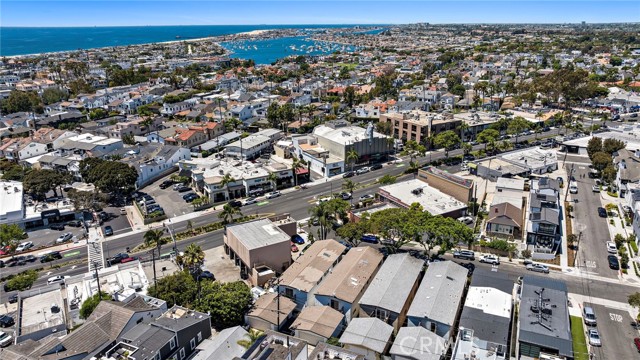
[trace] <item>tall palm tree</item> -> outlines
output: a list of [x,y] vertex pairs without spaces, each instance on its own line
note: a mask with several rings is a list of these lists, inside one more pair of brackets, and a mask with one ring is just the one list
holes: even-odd
[[245,349],[249,349],[255,342],[261,338],[264,334],[261,330],[255,329],[252,328],[252,329],[244,336],[249,338],[240,340],[237,341],[237,344],[244,347]]
[[323,202],[309,208],[310,219],[312,223],[317,223],[320,228],[319,231],[319,239],[322,240],[326,239],[331,222],[331,210],[328,205],[331,202]]
[[276,190],[277,188],[277,182],[278,178],[277,174],[272,172],[267,176],[267,180],[271,182],[272,188],[272,190]]
[[347,152],[345,161],[346,160],[349,163],[351,163],[351,170],[352,172],[356,161],[359,159],[359,155],[356,150],[352,148]]
[[196,273],[197,271],[204,262],[205,255],[203,251],[199,245],[192,243],[186,248],[182,257],[182,261],[183,265],[189,269],[191,273]]
[[143,236],[143,241],[146,246],[157,245],[160,243],[160,239],[161,239],[164,232],[162,229],[151,229],[153,230],[148,230]]
[[303,168],[304,162],[294,157],[292,160],[292,169],[294,176],[294,186],[297,186],[298,184],[298,177],[297,170]]
[[235,222],[234,221],[234,216],[237,215],[242,216],[242,214],[240,210],[236,207],[232,206],[229,204],[225,204],[223,207],[222,211],[219,213],[218,217],[223,220],[224,225]]
[[232,183],[236,182],[236,179],[230,174],[228,173],[224,175],[220,183],[223,188],[224,186],[226,193],[225,197],[227,201],[230,197],[229,190],[229,184]]

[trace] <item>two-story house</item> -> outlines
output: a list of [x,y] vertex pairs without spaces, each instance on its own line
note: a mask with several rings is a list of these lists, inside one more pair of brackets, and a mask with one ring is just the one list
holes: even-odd
[[532,181],[529,199],[529,216],[527,224],[527,243],[533,250],[535,256],[536,253],[549,254],[556,254],[560,247],[562,232],[561,225],[561,216],[559,192],[559,185],[556,180],[548,178],[541,178],[536,181]]

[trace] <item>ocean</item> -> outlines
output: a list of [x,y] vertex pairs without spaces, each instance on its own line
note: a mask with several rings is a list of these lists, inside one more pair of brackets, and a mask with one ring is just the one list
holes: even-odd
[[[118,27],[78,27],[30,28],[0,27],[0,56],[6,56],[21,55],[115,46],[120,46],[191,39],[232,34],[257,30],[290,28],[295,29],[308,29],[350,27],[358,25],[202,25],[200,26],[140,26]],[[285,50],[293,46],[297,48],[305,43],[304,39],[297,37],[291,37],[289,43],[271,44],[268,56],[260,51],[245,51],[239,48],[235,49],[237,57],[252,58],[258,63],[271,63],[276,59],[293,54]],[[280,54],[274,49],[283,49]]]

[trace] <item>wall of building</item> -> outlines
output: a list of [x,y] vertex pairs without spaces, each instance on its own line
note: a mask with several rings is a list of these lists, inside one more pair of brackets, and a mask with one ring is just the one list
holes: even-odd
[[421,169],[418,173],[418,177],[425,182],[431,186],[437,189],[446,194],[451,196],[460,201],[464,203],[470,202],[473,198],[473,186],[470,188],[463,186],[449,180],[433,174],[428,173]]

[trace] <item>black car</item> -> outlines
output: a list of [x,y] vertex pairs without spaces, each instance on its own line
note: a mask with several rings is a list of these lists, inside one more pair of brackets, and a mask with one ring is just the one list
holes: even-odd
[[240,207],[242,206],[242,202],[238,200],[231,200],[233,201],[229,201],[228,204],[233,207]]
[[53,224],[52,224],[48,227],[52,230],[56,230],[61,231],[65,230],[65,225],[60,223],[55,223]]
[[601,217],[605,218],[607,217],[607,213],[606,209],[605,209],[602,207],[598,207],[598,215]]
[[46,254],[40,257],[40,262],[42,263],[49,262],[53,261],[57,259],[62,259],[62,256],[60,252],[58,251],[53,251],[53,252]]
[[611,254],[612,255],[608,255],[608,259],[609,267],[614,270],[619,270],[620,268],[620,264],[618,259],[615,255]]
[[14,294],[10,296],[9,296],[8,300],[10,304],[17,303],[18,301],[18,294],[16,294],[18,293]]
[[184,192],[190,191],[192,189],[188,186],[183,186],[177,189],[177,191],[181,193]]
[[472,263],[460,263],[461,266],[467,268],[469,277],[470,276],[474,274],[473,273],[475,269],[475,265]]
[[165,189],[171,186],[174,182],[171,180],[165,180],[159,185],[160,189]]
[[99,218],[103,221],[106,221],[110,219],[111,215],[108,213],[103,211],[98,214]]
[[25,261],[29,262],[33,262],[37,260],[37,258],[33,255],[28,255],[25,257]]
[[380,163],[376,164],[374,164],[369,168],[373,171],[374,170],[378,170],[383,168],[382,164],[378,164]]
[[343,174],[343,178],[349,178],[354,176],[356,174],[352,171],[348,171]]
[[215,281],[215,276],[209,271],[203,271],[199,276],[200,279],[205,279],[213,281]]
[[113,230],[111,226],[105,226],[104,229],[104,234],[105,236],[109,236],[113,235]]
[[6,328],[7,327],[13,326],[15,323],[14,319],[11,316],[7,315],[0,315],[0,327]]
[[65,223],[66,226],[77,227],[83,226],[82,225],[82,221],[78,220],[73,220]]
[[125,259],[129,258],[129,255],[126,253],[119,253],[114,256],[106,260],[109,265],[119,264]]

